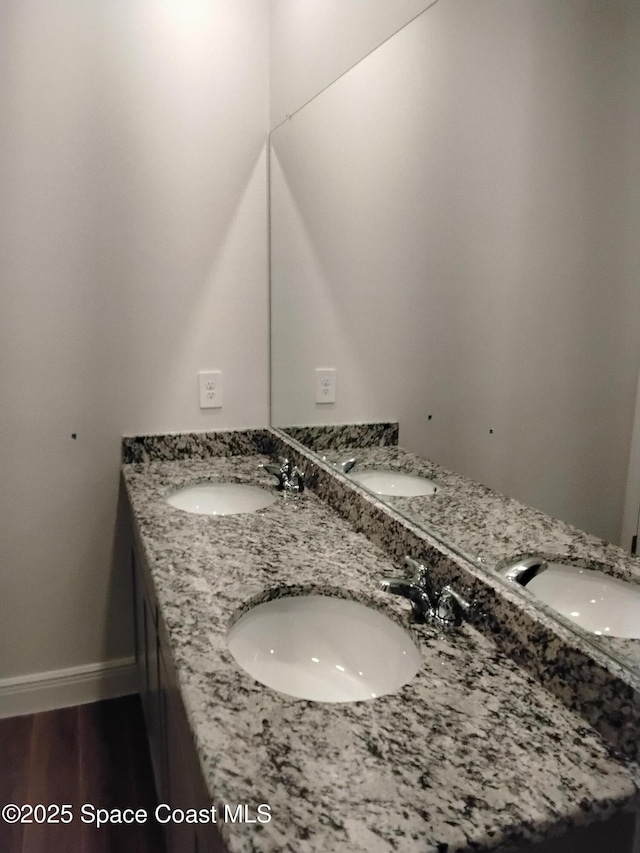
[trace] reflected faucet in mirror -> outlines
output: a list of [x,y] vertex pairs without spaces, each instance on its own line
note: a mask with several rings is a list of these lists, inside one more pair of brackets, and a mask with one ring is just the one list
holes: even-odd
[[542,572],[548,569],[548,562],[542,555],[526,555],[504,566],[500,569],[500,573],[508,580],[519,584],[525,586],[535,577]]
[[355,457],[351,458],[341,461],[334,461],[330,460],[327,456],[323,456],[322,459],[329,464],[344,474],[346,474],[354,468],[358,461]]

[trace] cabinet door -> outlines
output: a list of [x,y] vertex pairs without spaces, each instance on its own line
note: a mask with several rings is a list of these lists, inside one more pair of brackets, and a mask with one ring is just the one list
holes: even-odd
[[146,634],[146,621],[143,582],[139,572],[135,552],[131,551],[131,558],[134,612],[134,627],[135,657],[138,676],[138,684],[143,705],[144,706],[148,689],[148,678],[147,674],[148,658]]
[[157,624],[157,611],[148,593],[140,565],[134,551],[132,557],[134,584],[134,622],[137,666],[139,675],[139,686],[156,786],[156,792],[159,799],[164,799],[166,790],[166,763],[163,747],[165,739],[163,733],[163,714],[160,678]]
[[[135,646],[139,683],[158,801],[169,805],[173,809],[193,809],[208,808],[210,804],[191,737],[174,667],[171,662],[167,636],[152,591],[151,581],[136,551],[132,550]],[[163,825],[168,853],[226,853],[226,848],[214,824],[171,823]]]
[[[174,698],[172,694],[171,684],[161,651],[159,656],[163,703],[164,739],[164,748],[166,759],[167,798],[165,802],[173,809],[178,809],[184,812],[198,807],[187,763],[183,751],[180,735],[172,708]],[[197,853],[197,827],[190,823],[177,823],[173,822],[165,825],[168,853]]]

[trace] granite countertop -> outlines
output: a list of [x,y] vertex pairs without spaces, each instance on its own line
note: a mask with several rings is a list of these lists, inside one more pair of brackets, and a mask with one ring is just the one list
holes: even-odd
[[612,758],[600,737],[576,715],[534,681],[485,636],[467,624],[454,634],[440,634],[432,626],[415,628],[425,663],[415,678],[400,691],[369,702],[327,704],[293,699],[261,685],[239,668],[226,649],[227,626],[248,601],[258,601],[288,590],[338,593],[367,603],[408,626],[408,603],[377,590],[377,577],[398,572],[386,555],[308,490],[298,499],[279,494],[277,502],[253,515],[218,517],[192,515],[168,506],[164,496],[182,485],[209,478],[270,486],[273,479],[257,467],[267,456],[239,457],[123,465],[123,475],[140,541],[149,566],[204,776],[215,803],[270,804],[272,822],[254,826],[220,825],[230,853],[279,851],[332,853],[493,850],[515,849],[571,827],[605,817],[638,800],[631,770]]
[[[471,560],[493,569],[526,553],[539,553],[551,561],[560,561],[581,567],[597,569],[625,581],[640,585],[640,560],[622,549],[511,498],[499,493],[398,446],[351,446],[338,451],[328,450],[318,451],[329,461],[340,461],[354,457],[358,460],[354,472],[377,468],[386,468],[413,473],[432,480],[439,486],[435,495],[412,497],[385,497],[380,499],[412,522],[435,534],[445,542],[457,548]],[[640,670],[640,640],[590,635],[592,641]]]

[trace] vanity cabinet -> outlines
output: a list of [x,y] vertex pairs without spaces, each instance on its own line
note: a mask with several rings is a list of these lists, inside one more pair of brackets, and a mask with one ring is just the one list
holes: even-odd
[[[136,549],[132,547],[131,556],[133,583],[135,652],[139,684],[158,802],[169,807],[162,810],[162,820],[176,809],[210,809],[211,803],[200,770],[166,637],[150,577],[142,559]],[[214,825],[171,821],[163,824],[167,853],[226,853],[226,848]]]

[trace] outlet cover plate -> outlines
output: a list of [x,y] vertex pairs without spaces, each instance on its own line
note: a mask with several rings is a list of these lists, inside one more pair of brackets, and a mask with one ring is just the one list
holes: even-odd
[[318,368],[315,372],[316,381],[315,384],[315,402],[318,404],[331,404],[336,402],[336,368]]
[[222,371],[202,371],[198,373],[199,385],[199,392],[200,408],[221,408],[223,404],[223,396]]

